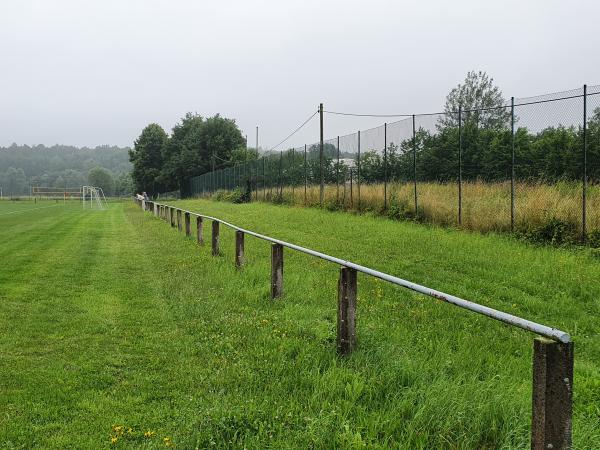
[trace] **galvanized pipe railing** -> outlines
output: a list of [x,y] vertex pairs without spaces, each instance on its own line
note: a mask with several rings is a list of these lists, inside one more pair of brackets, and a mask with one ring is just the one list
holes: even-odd
[[[150,211],[160,209],[169,211],[172,225],[175,212],[179,218],[183,214],[187,217],[192,216],[213,221],[213,255],[219,254],[218,245],[218,224],[222,224],[236,231],[236,264],[239,268],[242,263],[238,253],[243,251],[243,235],[247,234],[273,244],[272,259],[272,298],[277,298],[282,294],[283,247],[313,256],[342,266],[339,283],[338,328],[338,351],[343,354],[349,353],[355,346],[354,311],[356,303],[356,272],[360,272],[440,300],[544,337],[535,340],[534,347],[533,423],[532,430],[532,448],[569,448],[571,440],[573,362],[573,344],[568,333],[558,329],[541,324],[442,292],[362,265],[268,236],[243,228],[218,218],[164,204],[148,201],[138,202],[143,208]],[[199,228],[198,241],[201,242],[201,228]],[[186,224],[186,236],[190,234]],[[218,247],[215,251],[215,239]]]
[[567,343],[571,341],[570,335],[566,332],[507,313],[482,305],[433,289],[403,279],[368,267],[332,256],[307,248],[245,229],[215,217],[177,208],[167,205],[161,205],[168,207],[175,208],[183,213],[220,223],[232,229],[257,238],[300,252],[364,273],[391,283],[449,303],[462,308],[537,334],[558,342]]

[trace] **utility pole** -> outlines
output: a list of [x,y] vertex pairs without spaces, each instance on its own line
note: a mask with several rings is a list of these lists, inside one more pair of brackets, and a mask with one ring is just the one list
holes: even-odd
[[259,128],[260,127],[256,126],[256,150],[258,153],[259,139]]
[[323,207],[324,193],[324,156],[323,151],[324,153],[323,130],[323,103],[320,103],[319,107],[320,123],[320,206]]

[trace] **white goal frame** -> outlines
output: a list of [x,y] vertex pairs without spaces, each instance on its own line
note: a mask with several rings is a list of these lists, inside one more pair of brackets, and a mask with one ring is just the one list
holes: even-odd
[[83,208],[96,209],[103,210],[107,209],[107,203],[106,198],[103,191],[101,187],[91,186],[82,186],[82,204]]

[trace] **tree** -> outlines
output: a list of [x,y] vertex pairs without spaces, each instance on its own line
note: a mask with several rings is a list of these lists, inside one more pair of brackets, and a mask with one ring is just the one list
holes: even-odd
[[507,126],[510,122],[510,109],[505,107],[506,103],[501,90],[495,85],[492,78],[482,71],[469,71],[463,83],[458,85],[450,91],[446,98],[444,110],[445,115],[440,120],[440,126],[445,127],[457,127],[459,106],[464,111],[462,119],[465,126],[478,129],[482,128],[489,129],[500,129]]
[[90,185],[102,188],[106,196],[107,195],[112,195],[114,191],[114,180],[112,175],[107,169],[100,167],[95,167],[90,170],[88,174],[88,181]]
[[17,169],[13,167],[9,167],[4,174],[3,179],[4,189],[4,193],[9,195],[10,197],[28,193],[27,190],[27,179],[24,172],[22,168]]
[[145,127],[139,137],[134,143],[134,148],[128,152],[130,160],[133,164],[132,177],[136,190],[141,192],[145,191],[151,195],[154,195],[162,190],[163,186],[160,179],[161,170],[163,166],[163,155],[164,149],[168,141],[168,136],[160,125],[154,123]]
[[164,165],[161,174],[161,181],[166,185],[168,190],[185,189],[187,179],[213,170],[217,170],[231,165],[232,152],[237,149],[245,147],[245,140],[234,120],[225,118],[218,115],[205,119],[196,114],[188,113],[173,129],[171,137],[163,153]]
[[122,172],[115,177],[115,195],[124,196],[124,195],[129,196],[133,194],[134,190],[134,183],[130,172]]
[[252,148],[238,147],[240,148],[235,149],[231,152],[230,159],[231,163],[236,163],[257,160],[258,158],[258,152],[256,149]]

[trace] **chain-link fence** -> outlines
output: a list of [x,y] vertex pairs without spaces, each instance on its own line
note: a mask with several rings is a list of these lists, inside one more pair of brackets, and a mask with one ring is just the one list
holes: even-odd
[[516,98],[503,107],[452,111],[447,113],[409,115],[377,127],[279,152],[271,152],[259,158],[190,179],[189,192],[193,197],[238,189],[253,199],[311,206],[319,205],[332,209],[371,211],[397,218],[414,218],[425,221],[483,231],[513,231],[542,234],[544,239],[559,240],[569,237],[600,239],[600,86],[592,86],[569,91],[528,98]]

